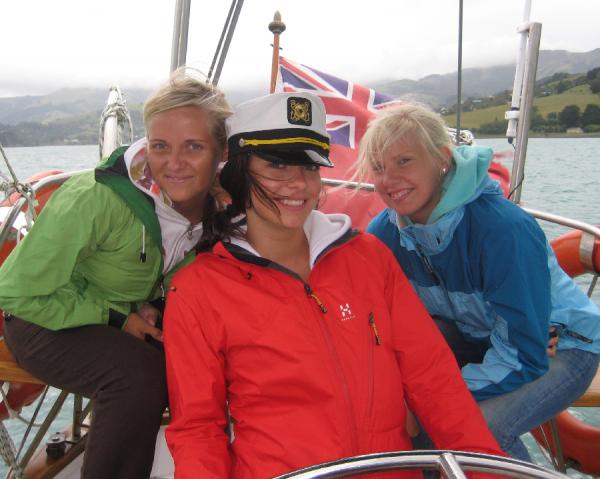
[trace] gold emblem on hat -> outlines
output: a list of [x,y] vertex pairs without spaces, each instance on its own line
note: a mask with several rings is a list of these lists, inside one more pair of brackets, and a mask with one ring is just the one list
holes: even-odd
[[311,104],[309,100],[302,100],[298,98],[290,98],[289,105],[289,109],[290,123],[294,124],[303,123],[309,125],[311,124]]

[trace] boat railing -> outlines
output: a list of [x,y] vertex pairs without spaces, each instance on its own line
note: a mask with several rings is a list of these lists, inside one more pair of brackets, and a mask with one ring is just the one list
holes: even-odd
[[88,170],[88,169],[59,173],[47,176],[28,186],[33,195],[21,195],[9,206],[3,208],[9,208],[3,212],[0,212],[0,246],[9,238],[15,222],[20,214],[28,214],[28,212],[22,210],[28,201],[35,203],[35,193],[44,188],[54,185],[63,183],[70,177]]
[[[570,218],[518,205],[525,211],[537,219],[573,229],[582,231],[584,234],[582,240],[582,247],[585,253],[583,256],[591,258],[594,246],[596,240],[600,239],[600,228],[594,225]],[[339,188],[344,188],[371,192],[375,191],[374,185],[369,183],[332,179],[323,178],[321,183],[327,186]],[[587,293],[590,297],[597,283],[598,273],[596,272],[593,276]],[[592,266],[589,270],[593,270]]]
[[522,209],[538,219],[553,223],[558,225],[580,230],[596,237],[596,238],[600,238],[600,228],[593,225],[566,217],[549,213],[539,210],[521,206]]
[[[563,226],[577,229],[595,236],[595,237],[600,238],[600,228],[593,225],[566,217],[549,213],[539,210],[521,206],[522,209],[538,219],[554,223]],[[374,184],[358,182],[324,178],[321,183],[327,186],[340,187],[364,191],[375,192]]]
[[522,478],[553,479],[563,479],[569,476],[530,463],[518,460],[485,454],[443,450],[434,450],[430,451],[407,451],[373,454],[353,457],[309,467],[301,470],[279,476],[275,479],[308,479],[352,477],[358,475],[379,472],[406,470],[437,470],[449,479],[466,479],[465,472],[476,472],[501,475],[505,477]]

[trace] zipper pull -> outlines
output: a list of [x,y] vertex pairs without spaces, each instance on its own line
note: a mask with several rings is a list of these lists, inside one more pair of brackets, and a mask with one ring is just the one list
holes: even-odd
[[422,261],[428,271],[432,277],[436,286],[441,284],[441,282],[431,263],[430,262],[428,257],[423,253],[422,249],[418,244],[417,246],[417,250]]
[[145,225],[142,225],[142,240],[140,256],[140,261],[143,263],[145,263],[147,258],[146,256],[145,247]]
[[304,288],[308,296],[312,298],[317,304],[322,312],[322,313],[326,314],[327,310],[325,306],[321,301],[314,293],[308,284],[304,284]]
[[373,332],[375,340],[375,344],[378,346],[382,345],[381,344],[381,340],[374,320],[374,316],[372,312],[369,313],[368,321],[369,319],[369,324]]
[[158,285],[161,291],[161,299],[165,300],[166,296],[164,286],[164,277],[165,276],[161,275],[158,280]]
[[593,340],[580,334],[568,329],[568,327],[564,324],[558,323],[554,323],[550,325],[555,329],[550,333],[550,337],[565,335],[569,336],[573,338],[589,344],[593,344]]
[[563,330],[563,334],[565,334],[581,341],[590,344],[594,342],[591,339],[584,336],[566,328]]
[[193,226],[190,222],[190,224],[187,229],[187,235],[188,239],[192,239]]

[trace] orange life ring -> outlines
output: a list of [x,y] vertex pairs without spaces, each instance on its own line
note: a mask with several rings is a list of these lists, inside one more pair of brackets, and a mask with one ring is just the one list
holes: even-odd
[[[600,428],[594,427],[581,421],[565,410],[555,417],[562,451],[566,463],[573,464],[581,472],[592,475],[600,475]],[[560,265],[566,273],[573,277],[587,272],[600,273],[600,239],[577,230],[561,236],[550,242]],[[546,422],[542,427],[544,435],[540,428],[530,431],[540,445],[556,456],[556,446],[552,438],[550,424]]]
[[575,230],[559,237],[551,241],[551,244],[559,263],[561,267],[569,276],[574,277],[590,271],[600,275],[600,238],[595,237],[587,233],[583,233],[579,230]]
[[[5,398],[0,397],[0,422],[11,417],[10,409],[18,414],[23,407],[27,406],[34,402],[37,397],[41,394],[46,385],[40,383],[26,382],[13,382],[11,381],[5,394]],[[0,335],[3,335],[4,318],[4,314],[0,309]],[[4,344],[1,350],[1,356],[11,356]],[[2,357],[2,363],[5,367],[8,358],[9,362],[15,361],[11,357],[9,358]],[[4,381],[0,381],[0,387],[4,387]],[[5,342],[2,338],[1,342]]]
[[[10,413],[6,403],[7,401],[12,411],[20,412],[23,407],[32,403],[41,393],[44,389],[46,385],[37,383],[10,382],[6,395],[5,402],[0,395],[0,421],[10,417]],[[61,185],[57,184],[52,184],[38,190],[35,197],[36,203],[34,208],[37,214],[43,208],[53,192]],[[16,240],[11,238],[5,241],[0,247],[0,266],[16,245]],[[41,179],[55,174],[62,173],[62,171],[52,170],[39,173],[27,179],[27,183],[32,184]],[[20,193],[14,193],[0,203],[0,207],[9,207],[15,203],[20,197]],[[4,314],[0,309],[0,336],[3,336]],[[27,209],[27,204],[21,209],[24,213]],[[4,387],[4,381],[0,381],[0,387]]]
[[[567,464],[573,464],[577,470],[590,475],[597,476],[600,472],[600,429],[592,426],[576,418],[567,411],[563,411],[555,418],[559,432],[560,442],[564,458]],[[552,454],[556,457],[556,447],[553,440],[549,423],[545,423],[542,427],[544,431],[544,436],[541,432],[539,427],[531,433],[539,444],[546,448],[546,444],[544,437],[546,438]]]

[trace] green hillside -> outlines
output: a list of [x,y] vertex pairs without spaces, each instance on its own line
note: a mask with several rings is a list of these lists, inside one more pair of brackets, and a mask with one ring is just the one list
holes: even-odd
[[[569,75],[563,74],[555,75],[558,79],[551,78],[540,81],[536,87],[536,96],[534,100],[534,114],[536,119],[531,129],[535,131],[539,126],[539,131],[562,131],[571,126],[587,126],[582,124],[565,125],[560,122],[562,112],[567,108],[578,107],[581,114],[592,104],[600,108],[600,92],[593,93],[591,85],[600,80],[596,77],[600,75],[595,68],[587,75]],[[463,102],[463,111],[461,115],[461,127],[475,131],[489,129],[491,125],[500,129],[505,122],[504,117],[505,112],[510,108],[510,93],[505,91],[484,99],[468,99]],[[451,126],[456,126],[455,104],[444,117],[445,121]],[[594,127],[590,131],[598,131]],[[594,87],[595,92],[598,88]]]
[[582,112],[588,104],[596,104],[600,105],[600,94],[592,94],[589,85],[580,85],[568,90],[561,94],[544,97],[539,97],[534,99],[534,107],[537,107],[537,112],[545,117],[551,112],[560,112],[567,106],[573,104],[579,106]]

